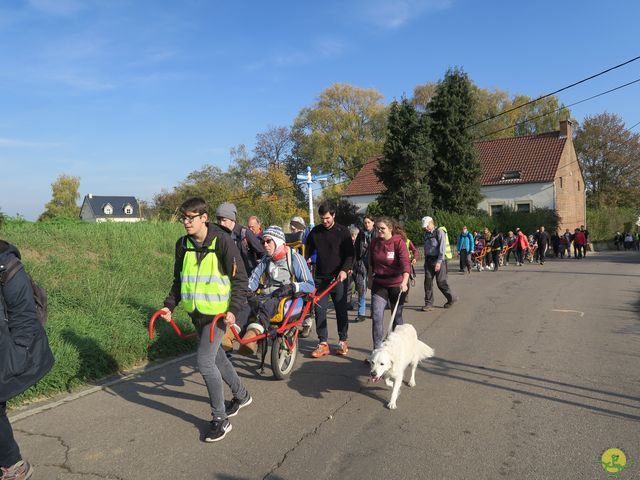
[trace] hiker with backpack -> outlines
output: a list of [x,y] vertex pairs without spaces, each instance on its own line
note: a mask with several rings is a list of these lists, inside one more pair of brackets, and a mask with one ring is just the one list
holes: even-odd
[[[191,318],[199,338],[197,357],[198,368],[204,380],[208,393],[212,416],[209,428],[203,439],[207,442],[221,441],[232,428],[228,418],[237,414],[239,410],[252,402],[252,398],[229,360],[220,346],[226,327],[231,327],[235,322],[236,316],[246,302],[247,277],[243,261],[235,244],[225,230],[209,222],[207,202],[202,198],[195,197],[187,200],[180,207],[180,219],[187,234],[176,241],[173,281],[171,289],[165,300],[161,317],[170,323],[173,311],[180,302]],[[215,323],[214,341],[210,342],[210,331],[213,326],[213,319],[220,314],[225,314],[224,321]],[[224,382],[229,386],[233,397],[229,402],[224,400]]]
[[54,364],[54,358],[49,346],[43,324],[46,319],[46,313],[39,317],[37,304],[42,302],[42,297],[33,293],[40,288],[34,285],[20,262],[20,253],[16,247],[4,241],[0,241],[0,387],[0,469],[3,479],[26,479],[31,477],[33,469],[29,462],[23,459],[14,437],[12,428],[6,413],[6,403],[26,390],[46,375]]
[[[263,233],[263,242],[265,250],[265,255],[250,276],[248,285],[249,295],[249,303],[238,313],[235,327],[241,332],[245,329],[243,340],[262,334],[269,325],[271,319],[278,310],[281,300],[300,293],[305,294],[313,293],[315,286],[312,275],[306,261],[298,252],[286,245],[285,234],[279,226],[269,226]],[[255,354],[257,349],[257,342],[252,342],[240,346],[238,353],[249,356]],[[225,337],[226,347],[231,347],[233,338],[228,332]],[[251,317],[255,318],[254,322],[247,325]],[[260,292],[255,295],[256,290]]]
[[453,295],[447,281],[447,259],[451,258],[450,247],[446,232],[442,227],[436,227],[432,217],[426,216],[422,218],[422,227],[425,232],[424,242],[425,262],[424,268],[425,274],[424,286],[425,296],[425,304],[421,310],[425,312],[433,310],[434,295],[433,294],[433,280],[435,279],[438,287],[447,300],[443,308],[450,308],[457,300]]
[[216,217],[218,225],[228,232],[239,250],[244,264],[247,275],[250,275],[264,254],[264,249],[261,242],[254,232],[248,228],[237,223],[237,211],[236,206],[232,203],[225,202],[219,205],[216,211]]

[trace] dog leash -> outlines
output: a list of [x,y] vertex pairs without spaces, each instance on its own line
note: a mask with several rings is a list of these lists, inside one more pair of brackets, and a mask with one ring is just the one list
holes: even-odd
[[400,291],[395,306],[391,315],[390,322],[385,339],[389,336],[393,329],[393,325],[394,321],[397,311],[402,293],[404,292]]

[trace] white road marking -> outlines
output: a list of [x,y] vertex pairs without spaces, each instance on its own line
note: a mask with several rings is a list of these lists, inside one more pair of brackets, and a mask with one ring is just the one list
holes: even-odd
[[584,316],[584,312],[583,311],[571,310],[553,309],[552,311],[556,312],[567,313],[576,313],[580,315],[580,317],[582,317]]

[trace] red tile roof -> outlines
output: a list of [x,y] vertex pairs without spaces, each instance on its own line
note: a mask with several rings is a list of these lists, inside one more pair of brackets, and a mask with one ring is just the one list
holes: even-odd
[[[558,132],[531,136],[524,136],[479,142],[475,143],[482,168],[481,181],[481,186],[520,183],[540,183],[553,182],[566,141],[566,137],[560,137]],[[520,172],[520,179],[503,179],[504,172]]]
[[[555,132],[531,136],[523,136],[503,139],[475,142],[482,168],[481,181],[482,186],[522,183],[544,183],[553,181],[558,167],[561,155],[567,139]],[[384,186],[379,182],[374,170],[383,155],[379,155],[370,158],[342,194],[344,196],[350,196],[380,194],[384,190]],[[506,172],[519,172],[519,178],[502,178]]]
[[381,194],[384,190],[384,186],[378,179],[375,170],[379,162],[383,158],[382,154],[377,156],[370,157],[342,194],[342,196],[348,196]]

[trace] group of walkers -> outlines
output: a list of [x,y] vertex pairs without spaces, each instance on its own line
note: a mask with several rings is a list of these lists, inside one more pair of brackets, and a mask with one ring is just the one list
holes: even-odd
[[614,237],[614,244],[619,251],[621,247],[625,250],[640,250],[640,231],[634,234],[628,231],[623,233],[617,232]]
[[540,226],[535,233],[528,236],[519,228],[504,234],[495,228],[492,232],[487,227],[481,232],[470,233],[465,225],[457,238],[457,249],[460,258],[459,271],[469,273],[475,267],[478,271],[487,270],[497,271],[501,263],[508,266],[512,255],[516,266],[522,266],[526,260],[542,264],[551,256],[558,258],[571,258],[571,251],[573,247],[573,258],[577,259],[586,258],[589,232],[582,226],[571,233],[568,228],[563,234],[557,229],[551,236],[544,226]]

